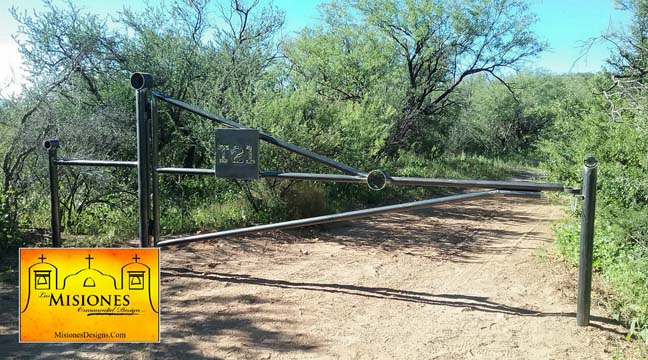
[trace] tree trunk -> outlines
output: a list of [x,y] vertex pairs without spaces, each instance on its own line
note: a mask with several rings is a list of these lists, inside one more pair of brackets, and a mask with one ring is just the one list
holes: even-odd
[[409,110],[404,112],[404,115],[399,118],[392,128],[389,136],[385,144],[379,153],[379,157],[385,157],[389,159],[394,159],[397,155],[399,150],[407,150],[410,145],[409,141],[413,132],[415,131],[416,125],[420,119],[417,111],[411,111]]

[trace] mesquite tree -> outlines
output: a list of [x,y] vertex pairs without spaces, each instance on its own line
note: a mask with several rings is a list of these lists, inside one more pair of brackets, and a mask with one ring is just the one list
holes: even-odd
[[[529,27],[535,20],[525,2],[517,0],[464,0],[442,1],[349,0],[336,2],[323,6],[324,23],[320,28],[301,33],[304,41],[297,40],[295,49],[288,53],[296,70],[340,98],[360,102],[372,86],[379,90],[372,93],[390,96],[389,100],[398,110],[392,120],[388,136],[381,150],[382,155],[394,156],[399,149],[410,149],[426,131],[438,131],[442,117],[455,103],[453,96],[463,81],[471,75],[483,73],[507,86],[504,77],[508,69],[514,69],[524,61],[540,52],[544,48]],[[327,55],[337,50],[337,58],[331,63],[331,55],[318,60],[322,54]]]

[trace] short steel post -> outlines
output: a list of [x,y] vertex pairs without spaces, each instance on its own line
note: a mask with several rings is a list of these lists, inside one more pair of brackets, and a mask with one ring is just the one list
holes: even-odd
[[57,158],[57,149],[59,145],[59,141],[55,138],[50,140],[46,140],[43,144],[48,153],[48,166],[50,191],[51,217],[52,247],[61,247],[60,224],[59,186],[58,171],[56,162]]
[[585,158],[583,172],[583,200],[581,224],[580,254],[579,265],[579,277],[577,307],[577,326],[588,326],[590,319],[591,295],[592,271],[595,212],[597,172],[598,162],[595,157],[590,155]]
[[150,171],[149,156],[148,152],[149,148],[149,133],[147,110],[147,106],[148,88],[152,86],[153,79],[150,74],[140,73],[133,73],[131,76],[131,84],[136,90],[136,118],[137,140],[138,173],[139,223],[140,247],[150,247],[149,236],[150,204]]

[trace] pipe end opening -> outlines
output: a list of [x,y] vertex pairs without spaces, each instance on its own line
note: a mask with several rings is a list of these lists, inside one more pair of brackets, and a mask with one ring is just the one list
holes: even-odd
[[59,140],[57,139],[48,139],[50,140],[45,140],[43,143],[44,148],[47,150],[54,149],[58,147],[59,145]]
[[595,156],[591,154],[587,154],[589,155],[586,155],[583,161],[584,165],[585,166],[589,168],[594,168],[598,167],[599,163]]
[[153,78],[151,74],[140,72],[135,72],[131,74],[130,81],[132,87],[137,90],[141,90],[147,88],[153,87]]

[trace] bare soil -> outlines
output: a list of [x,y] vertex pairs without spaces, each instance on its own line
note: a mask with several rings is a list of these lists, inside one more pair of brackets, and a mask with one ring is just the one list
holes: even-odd
[[624,340],[625,330],[606,316],[594,293],[591,326],[583,329],[575,325],[577,271],[554,259],[551,225],[563,216],[562,207],[540,200],[499,198],[445,206],[415,213],[387,215],[366,220],[349,222],[318,230],[235,238],[168,248],[162,251],[162,340],[160,344],[17,344],[17,288],[3,283],[0,295],[0,357],[8,358],[177,359],[492,359],[603,359],[627,352],[629,346]]

